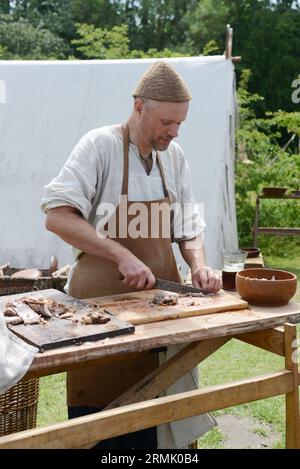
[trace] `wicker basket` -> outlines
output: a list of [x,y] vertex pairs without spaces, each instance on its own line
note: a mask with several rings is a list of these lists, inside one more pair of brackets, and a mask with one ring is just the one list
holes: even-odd
[[22,380],[10,389],[1,395],[0,396],[0,436],[6,435],[24,430],[35,428],[37,420],[37,413],[39,390],[39,381],[37,377],[29,380]]
[[43,276],[37,279],[11,278],[11,275],[20,270],[23,270],[23,268],[9,267],[3,269],[4,276],[0,278],[0,296],[8,295],[12,295],[20,293],[24,293],[39,290],[49,289],[53,288],[53,278],[49,275],[48,270],[41,270]]
[[67,282],[67,277],[53,277],[53,288],[60,291],[64,293],[66,293],[64,289],[65,286]]

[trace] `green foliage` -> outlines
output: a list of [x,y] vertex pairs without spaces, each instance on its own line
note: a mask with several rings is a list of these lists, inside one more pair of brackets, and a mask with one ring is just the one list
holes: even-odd
[[7,49],[4,47],[0,45],[0,59],[3,60],[7,57]]
[[233,54],[242,56],[242,64],[237,66],[238,73],[243,68],[252,68],[253,74],[248,87],[252,93],[258,93],[265,97],[265,101],[257,101],[256,106],[262,116],[266,110],[276,110],[280,108],[289,111],[297,110],[291,99],[291,83],[298,75],[299,71],[300,15],[300,2],[263,0],[198,0],[185,16],[189,29],[187,36],[190,40],[194,54],[201,50],[208,41],[215,40],[220,50],[224,50],[225,38],[225,23],[230,23],[234,30]]
[[215,55],[220,54],[220,51],[216,41],[214,40],[212,40],[205,44],[205,45],[202,52],[204,56]]
[[[252,241],[251,229],[254,221],[255,200],[256,196],[264,186],[282,186],[295,191],[299,186],[300,164],[300,156],[288,147],[282,148],[280,144],[284,136],[290,136],[291,131],[299,136],[300,113],[289,113],[281,111],[270,113],[264,118],[258,120],[252,107],[257,101],[263,99],[258,95],[251,95],[248,90],[248,83],[251,75],[249,70],[245,70],[242,75],[238,94],[240,110],[240,128],[237,135],[238,147],[238,156],[236,172],[236,194],[237,214],[240,245],[249,245]],[[300,226],[300,212],[297,213],[296,207],[294,202],[274,200],[264,200],[259,223],[263,226]],[[287,240],[283,241],[269,237],[263,241],[265,247],[269,248],[272,244],[281,247],[286,246]]]
[[122,3],[124,2],[107,0],[68,0],[70,4],[70,17],[73,19],[74,23],[91,24],[99,28],[108,28],[122,23],[123,18],[122,17],[121,12],[123,8]]
[[72,42],[76,47],[78,51],[82,53],[83,57],[90,59],[114,59],[127,58],[129,55],[129,41],[127,33],[127,25],[115,26],[110,30],[98,28],[92,25],[84,24],[77,24],[77,32],[81,39],[74,39]]
[[141,50],[129,50],[128,26],[124,24],[123,25],[115,26],[110,30],[95,27],[95,26],[87,24],[77,24],[77,32],[80,37],[79,39],[75,39],[71,42],[76,48],[77,52],[81,54],[83,58],[92,59],[117,59],[132,58],[169,57],[175,56],[177,55],[168,49],[163,49],[162,51],[152,48],[145,52]]
[[187,13],[197,2],[197,0],[166,0],[162,1],[152,0],[127,0],[117,2],[123,6],[121,13],[123,17],[122,21],[129,25],[130,48],[140,50],[146,51],[152,48],[159,50],[167,48],[177,51],[182,49],[182,45],[187,44],[184,48],[184,53],[190,53],[191,51],[188,45],[188,29]]
[[0,43],[2,50],[3,59],[55,59],[64,58],[66,50],[63,40],[56,36],[48,30],[34,28],[26,19],[22,19],[15,21],[10,15],[0,15]]
[[252,68],[253,74],[248,86],[251,92],[258,92],[266,98],[263,102],[258,103],[257,108],[261,115],[268,110],[284,109],[288,111],[296,110],[291,98],[291,84],[299,72],[300,13],[299,2],[274,2],[270,0],[261,1],[257,0],[230,0],[226,2],[231,5],[230,12],[230,21],[234,27],[235,37],[234,50],[237,55],[241,55],[243,59],[243,67]]
[[267,111],[266,115],[273,117],[272,122],[273,124],[279,126],[277,127],[286,129],[290,133],[296,134],[299,138],[300,136],[300,113],[298,112],[290,112],[290,113],[282,111],[272,113]]
[[201,51],[208,42],[214,40],[218,48],[223,47],[224,51],[224,37],[225,27],[229,20],[230,14],[230,9],[224,0],[203,0],[201,1],[195,2],[194,7],[190,9],[186,16],[190,34],[195,52]]

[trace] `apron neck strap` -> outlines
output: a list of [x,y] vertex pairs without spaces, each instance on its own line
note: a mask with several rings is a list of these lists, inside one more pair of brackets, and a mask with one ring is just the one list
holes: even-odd
[[124,123],[126,124],[122,124],[123,138],[123,163],[124,161],[123,168],[123,176],[122,191],[122,195],[128,195],[128,190],[129,168],[129,127],[128,123]]
[[156,155],[157,159],[159,168],[163,183],[164,194],[169,200],[170,201],[169,191],[168,191],[167,187],[165,174],[161,160],[159,152],[157,150]]
[[[129,126],[127,121],[125,124],[122,124],[123,138],[123,156],[124,160],[123,171],[122,194],[123,195],[128,195],[129,168],[129,143],[130,141]],[[158,151],[156,154],[158,165],[162,179],[163,183],[164,193],[165,197],[170,198],[169,193],[167,189],[165,174],[163,168],[160,156]]]

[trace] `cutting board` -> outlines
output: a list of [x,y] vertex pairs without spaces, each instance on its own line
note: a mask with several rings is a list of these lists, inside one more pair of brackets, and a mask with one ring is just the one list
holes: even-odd
[[[9,329],[26,342],[36,346],[41,351],[47,350],[74,344],[81,344],[88,341],[94,341],[119,335],[133,333],[135,329],[134,326],[125,322],[119,318],[111,315],[107,312],[110,321],[105,324],[94,324],[90,325],[74,324],[69,320],[55,318],[47,320],[46,324],[22,325],[9,326]],[[0,312],[2,312],[4,306],[9,300],[27,297],[50,298],[60,303],[76,306],[80,309],[83,303],[56,290],[51,289],[41,291],[26,293],[8,296],[0,297]]]
[[221,291],[215,295],[211,295],[203,297],[191,297],[179,298],[179,304],[172,306],[150,306],[150,303],[156,293],[162,292],[170,295],[170,292],[159,290],[152,290],[148,291],[108,296],[87,301],[93,304],[97,304],[107,309],[114,315],[120,319],[135,325],[180,318],[196,316],[213,313],[217,313],[244,309],[248,307],[247,302],[225,292]]

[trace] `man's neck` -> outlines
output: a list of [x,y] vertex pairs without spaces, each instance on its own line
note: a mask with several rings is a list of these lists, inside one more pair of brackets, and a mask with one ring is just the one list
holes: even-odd
[[144,158],[151,156],[152,152],[152,147],[145,139],[143,135],[140,131],[134,120],[135,119],[130,118],[128,122],[129,127],[130,141],[134,144],[138,146],[139,151],[140,155]]

